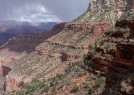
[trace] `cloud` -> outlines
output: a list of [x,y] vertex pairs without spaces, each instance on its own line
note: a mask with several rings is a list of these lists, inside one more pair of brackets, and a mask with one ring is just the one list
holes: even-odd
[[88,6],[88,4],[89,0],[0,0],[0,20],[18,20],[22,21],[39,22],[49,22],[53,21],[57,22],[62,21],[68,21],[72,20],[80,15],[84,12],[85,12]]
[[41,14],[34,14],[30,15],[23,16],[18,20],[23,21],[36,22],[54,22],[52,21],[56,22],[60,22],[61,20],[57,17],[55,15],[51,15],[45,14],[47,15]]

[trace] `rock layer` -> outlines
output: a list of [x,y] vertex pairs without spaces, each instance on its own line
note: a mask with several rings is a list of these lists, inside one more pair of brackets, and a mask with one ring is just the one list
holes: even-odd
[[[51,31],[40,33],[36,33],[24,35],[20,35],[9,40],[7,43],[0,47],[0,76],[5,80],[2,83],[6,86],[1,86],[7,91],[9,91],[18,90],[20,86],[20,84],[23,82],[16,80],[16,77],[11,79],[10,78],[9,76],[8,78],[8,74],[11,70],[12,66],[12,64],[8,64],[8,63],[13,62],[20,59],[33,51],[34,51],[35,47],[46,40],[48,38],[54,35],[55,35],[61,31],[64,27],[65,23],[60,23],[62,24],[59,24],[55,26],[54,27]],[[5,65],[6,63],[6,67]]]

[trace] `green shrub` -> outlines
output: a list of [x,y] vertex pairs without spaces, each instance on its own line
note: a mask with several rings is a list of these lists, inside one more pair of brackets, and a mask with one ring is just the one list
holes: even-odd
[[85,89],[89,90],[88,91],[88,94],[91,94],[95,92],[94,86],[93,88],[92,85],[88,83],[85,84]]
[[79,86],[74,85],[76,86],[71,90],[71,93],[77,93],[79,90]]

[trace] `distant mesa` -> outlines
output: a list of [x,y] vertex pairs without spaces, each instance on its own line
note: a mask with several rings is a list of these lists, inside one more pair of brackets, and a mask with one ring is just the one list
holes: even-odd
[[4,44],[6,42],[11,38],[21,34],[29,34],[33,33],[42,32],[48,31],[52,29],[54,25],[58,24],[58,22],[44,22],[37,25],[33,25],[32,23],[27,22],[13,21],[0,21],[0,45]]

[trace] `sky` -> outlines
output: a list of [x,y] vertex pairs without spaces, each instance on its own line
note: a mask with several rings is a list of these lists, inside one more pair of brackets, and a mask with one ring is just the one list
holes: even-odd
[[70,21],[74,19],[79,16],[86,11],[89,4],[89,0],[0,0],[0,20],[14,20],[21,21],[38,22],[61,22]]

